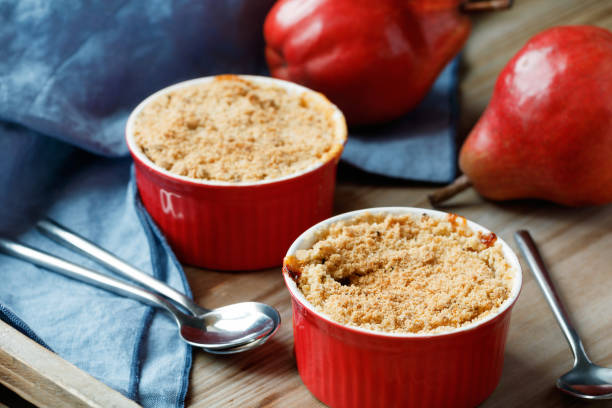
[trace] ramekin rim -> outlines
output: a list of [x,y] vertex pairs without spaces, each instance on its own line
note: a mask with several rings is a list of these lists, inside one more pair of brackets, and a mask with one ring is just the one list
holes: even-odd
[[[367,329],[340,323],[333,320],[324,314],[316,310],[297,287],[296,282],[289,276],[283,263],[282,273],[285,283],[293,299],[297,301],[317,317],[338,328],[365,335],[389,339],[417,339],[438,338],[457,335],[461,333],[477,329],[497,319],[511,309],[516,302],[522,289],[522,269],[518,258],[512,249],[501,237],[497,236],[497,240],[501,243],[505,257],[514,271],[513,284],[510,296],[496,312],[469,324],[452,330],[436,333],[389,333]],[[404,207],[394,206],[392,207],[374,207],[347,212],[331,217],[316,224],[305,231],[294,241],[288,250],[286,256],[293,255],[298,248],[300,243],[310,237],[317,231],[334,222],[351,218],[364,213],[378,214],[382,213],[423,214],[433,215],[439,217],[447,216],[451,213],[436,210],[413,207]],[[461,217],[466,219],[469,227],[476,231],[491,233],[491,231],[479,224],[466,218]]]
[[[178,182],[192,184],[205,187],[254,187],[288,181],[305,175],[314,172],[328,163],[339,158],[347,141],[348,131],[345,119],[340,109],[320,93],[298,84],[280,79],[265,76],[240,74],[225,74],[206,76],[182,81],[163,88],[155,92],[144,99],[133,109],[128,118],[125,129],[125,137],[128,148],[134,158],[151,170],[165,177]],[[337,153],[322,161],[316,163],[301,171],[277,178],[252,182],[231,182],[199,179],[175,174],[152,162],[142,151],[135,141],[133,135],[134,120],[145,106],[155,98],[168,92],[198,83],[211,81],[218,77],[234,76],[255,82],[266,82],[275,84],[289,90],[307,92],[317,96],[333,110],[332,117],[334,121],[334,131],[338,134]]]

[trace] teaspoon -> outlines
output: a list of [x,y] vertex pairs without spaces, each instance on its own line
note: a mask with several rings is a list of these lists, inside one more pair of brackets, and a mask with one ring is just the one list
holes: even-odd
[[[200,316],[194,316],[183,313],[170,302],[164,298],[152,292],[80,266],[28,246],[2,238],[0,238],[0,252],[19,258],[70,277],[127,297],[164,309],[173,316],[179,328],[179,332],[182,339],[191,345],[221,352],[224,350],[252,344],[240,352],[250,348],[254,345],[264,344],[260,341],[267,338],[275,332],[281,319],[270,318],[269,314],[273,314],[269,309],[276,310],[269,306],[255,302],[245,302],[214,309]],[[227,354],[232,354],[239,351],[235,350],[228,350]]]
[[574,364],[572,369],[557,380],[556,385],[558,389],[573,396],[586,399],[612,399],[612,369],[599,366],[591,362],[587,355],[579,335],[571,322],[564,308],[554,287],[550,276],[533,240],[527,230],[520,230],[515,233],[515,239],[522,253],[531,269],[569,344],[574,356]]
[[[212,311],[200,306],[187,296],[164,283],[141,271],[109,252],[71,230],[48,218],[39,221],[36,226],[42,234],[60,244],[76,251],[112,271],[136,282],[153,292],[161,294],[182,307],[194,317],[201,318]],[[215,354],[233,354],[249,350],[261,345],[276,332],[280,324],[280,315],[276,309],[263,303],[254,302],[247,303],[255,307],[260,319],[268,318],[273,329],[264,337],[260,337],[238,347],[218,348],[213,349],[205,348],[205,351]],[[245,302],[238,305],[246,305]]]

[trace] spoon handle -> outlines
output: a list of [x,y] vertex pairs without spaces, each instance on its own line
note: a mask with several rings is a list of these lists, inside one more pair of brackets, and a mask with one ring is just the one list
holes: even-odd
[[62,245],[75,250],[107,268],[142,285],[152,291],[163,295],[182,306],[193,315],[197,316],[208,312],[209,310],[202,308],[182,293],[147,274],[139,270],[83,237],[49,219],[45,219],[37,223],[37,229],[43,234],[49,238]]
[[77,280],[93,285],[122,296],[128,297],[147,304],[164,309],[177,318],[178,314],[182,314],[172,304],[161,297],[144,289],[88,269],[72,263],[63,259],[33,248],[4,238],[0,238],[0,252],[18,258]]
[[514,236],[520,250],[527,262],[551,309],[569,344],[574,356],[574,364],[585,363],[590,363],[581,340],[568,315],[555,289],[548,271],[538,250],[536,245],[528,231],[524,230],[518,230]]

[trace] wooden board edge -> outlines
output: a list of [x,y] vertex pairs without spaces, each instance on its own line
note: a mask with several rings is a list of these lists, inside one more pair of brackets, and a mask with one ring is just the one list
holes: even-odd
[[54,353],[43,347],[4,322],[0,321],[0,383],[35,405],[42,407],[68,406],[75,407],[140,407],[136,403],[91,376]]

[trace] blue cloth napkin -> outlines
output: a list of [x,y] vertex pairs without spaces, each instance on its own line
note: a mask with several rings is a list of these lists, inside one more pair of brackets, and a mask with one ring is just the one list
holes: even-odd
[[413,110],[399,119],[385,125],[381,125],[362,130],[352,131],[342,156],[343,160],[361,169],[371,173],[410,180],[444,183],[454,180],[456,173],[456,125],[458,114],[457,94],[459,57],[456,57],[442,72],[423,101]]
[[[3,283],[0,289],[0,316],[26,334],[128,397],[148,407],[164,407],[183,406],[191,361],[191,348],[180,340],[174,321],[161,311],[51,272],[11,257],[0,256]],[[79,172],[72,176],[64,174],[67,180],[48,194],[49,202],[45,209],[47,215],[83,235],[157,278],[190,295],[189,288],[179,264],[138,200],[134,184],[130,180],[130,159],[111,160],[92,157],[84,152],[76,152],[69,159]],[[102,270],[96,264],[56,244],[31,229],[18,236],[19,241],[93,269]],[[45,159],[46,138],[33,135],[44,143],[28,143],[28,150],[41,160],[38,166],[53,160],[53,156]]]
[[[47,215],[177,289],[191,295],[181,267],[140,204],[130,173],[131,164],[123,138],[126,117],[138,102],[157,89],[182,80],[222,72],[264,73],[262,23],[272,1],[234,0],[219,2],[109,0],[104,2],[24,0],[0,4],[0,190],[0,233],[93,269],[104,269],[39,235],[31,226],[36,219]],[[0,254],[0,318],[120,392],[147,407],[183,406],[191,363],[191,348],[180,340],[174,322],[163,312]]]
[[[139,101],[158,89],[181,80],[219,73],[266,73],[261,34],[262,22],[273,0],[234,0],[195,2],[184,0],[110,0],[104,2],[23,0],[0,4],[0,201],[0,233],[91,268],[104,269],[39,235],[32,227],[35,220],[47,215],[183,292],[190,293],[181,267],[139,202],[122,133],[128,114]],[[130,398],[147,407],[183,406],[191,361],[191,349],[180,341],[174,323],[162,312],[0,254],[0,318]],[[367,171],[408,179],[439,182],[453,179],[455,164],[454,123],[455,117],[456,65],[449,66],[418,110],[391,124],[351,134],[343,159]]]

